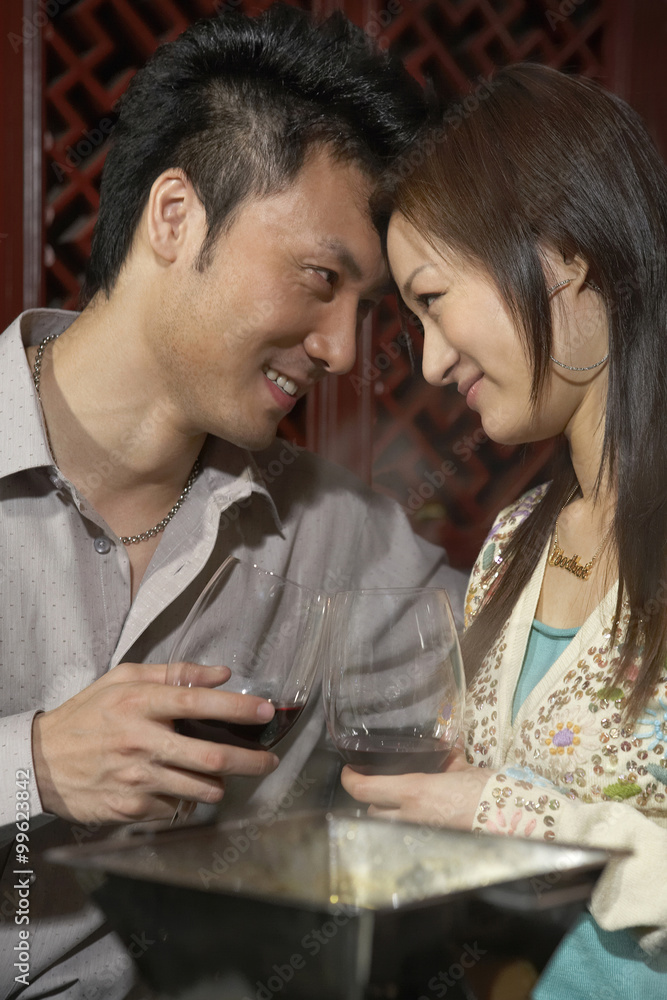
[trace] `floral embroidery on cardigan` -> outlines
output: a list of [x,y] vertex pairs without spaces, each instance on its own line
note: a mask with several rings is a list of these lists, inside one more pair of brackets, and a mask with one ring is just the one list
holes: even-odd
[[[624,803],[667,825],[667,676],[659,679],[654,696],[636,722],[629,722],[622,712],[634,680],[633,671],[619,684],[614,678],[629,612],[626,607],[616,630],[612,634],[613,610],[608,603],[600,606],[598,621],[588,625],[588,646],[573,645],[541,701],[521,711],[510,733],[504,732],[504,718],[499,717],[498,691],[503,690],[503,716],[512,693],[505,689],[504,658],[513,639],[513,616],[508,619],[469,687],[465,717],[466,757],[470,763],[503,773],[493,775],[478,806],[475,828],[553,840],[566,803]],[[532,491],[499,515],[473,569],[467,601],[467,625],[477,613],[504,569],[503,552],[514,531],[534,509],[545,494],[547,485]],[[512,655],[521,655],[514,645]]]
[[539,486],[528,492],[515,503],[501,512],[495,522],[472,571],[471,580],[466,599],[465,614],[465,628],[469,626],[473,618],[493,593],[499,582],[504,569],[503,550],[515,530],[532,512],[547,492],[549,483]]
[[661,719],[658,713],[649,708],[645,709],[646,713],[654,718],[643,718],[638,720],[639,725],[647,725],[651,728],[649,734],[637,734],[640,740],[653,738],[653,742],[647,746],[649,751],[656,749],[659,744],[664,744],[663,758],[667,759],[667,704],[660,698],[659,705],[663,711]]

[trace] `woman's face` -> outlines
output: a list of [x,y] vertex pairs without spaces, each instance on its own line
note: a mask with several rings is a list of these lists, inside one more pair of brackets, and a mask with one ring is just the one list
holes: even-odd
[[[552,365],[536,409],[531,406],[532,367],[522,340],[507,307],[490,276],[450,253],[438,253],[399,212],[393,214],[388,231],[388,253],[391,270],[405,303],[424,326],[423,374],[432,385],[455,384],[470,408],[479,413],[484,430],[492,440],[508,445],[541,440],[566,431],[594,380],[607,366],[584,373],[573,373]],[[554,356],[568,364],[581,366],[594,363],[606,354],[606,337],[598,296],[581,283],[578,264],[566,265],[557,255],[546,255],[554,275],[551,285],[568,277],[576,280],[556,293],[563,308],[553,308]]]

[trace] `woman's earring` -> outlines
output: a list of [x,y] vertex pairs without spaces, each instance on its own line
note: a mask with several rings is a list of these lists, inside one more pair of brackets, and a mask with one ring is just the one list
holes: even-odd
[[551,287],[547,289],[547,294],[550,294],[556,290],[569,284],[574,279],[564,279]]
[[550,355],[550,360],[560,367],[570,371],[581,372],[593,370],[601,366],[609,357],[609,353],[607,353],[601,360],[589,366],[577,367],[579,366],[571,366],[559,361]]
[[[567,285],[572,282],[573,279],[564,279],[547,289],[547,294],[550,294],[558,289]],[[601,288],[593,282],[587,279],[583,282],[590,288],[601,295]]]
[[[571,371],[580,372],[593,370],[601,366],[609,357],[608,352],[601,360],[589,366],[585,366],[581,367],[568,365],[559,361],[550,355],[550,360],[560,367]],[[569,284],[574,279],[564,279],[546,290],[548,295],[556,290]],[[597,285],[590,281],[584,283],[600,294],[601,290]]]

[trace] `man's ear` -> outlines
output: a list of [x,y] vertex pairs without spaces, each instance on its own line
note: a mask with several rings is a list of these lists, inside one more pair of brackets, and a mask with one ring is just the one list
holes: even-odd
[[173,263],[183,251],[189,242],[199,240],[192,245],[200,245],[205,233],[200,233],[200,229],[205,220],[205,211],[185,173],[176,167],[162,173],[152,184],[146,210],[147,237],[153,252],[165,263]]

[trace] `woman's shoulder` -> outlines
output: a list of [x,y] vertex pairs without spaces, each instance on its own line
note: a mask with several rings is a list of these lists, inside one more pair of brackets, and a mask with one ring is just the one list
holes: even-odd
[[482,563],[482,569],[487,568],[493,560],[496,548],[505,546],[521,523],[525,521],[535,509],[547,493],[550,483],[547,482],[536,487],[525,493],[517,500],[502,510],[497,516],[480,552]]

